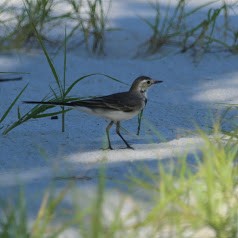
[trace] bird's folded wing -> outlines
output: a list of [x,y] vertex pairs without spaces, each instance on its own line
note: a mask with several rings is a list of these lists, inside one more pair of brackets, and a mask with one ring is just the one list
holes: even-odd
[[73,106],[80,106],[92,108],[97,109],[113,110],[118,111],[130,112],[136,109],[135,107],[137,106],[138,102],[136,104],[136,100],[132,97],[131,99],[130,95],[125,94],[125,96],[122,92],[121,94],[115,94],[107,96],[102,97],[98,97],[86,100],[76,101],[69,103]]

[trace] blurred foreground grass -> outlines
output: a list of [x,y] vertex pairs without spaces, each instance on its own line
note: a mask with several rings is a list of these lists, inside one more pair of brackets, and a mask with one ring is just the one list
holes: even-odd
[[[166,167],[158,161],[158,173],[150,172],[149,168],[141,168],[142,174],[127,181],[125,187],[132,186],[149,199],[142,203],[139,198],[132,193],[121,195],[121,199],[114,192],[114,205],[107,201],[110,190],[106,185],[106,178],[102,169],[98,181],[97,189],[91,194],[91,198],[87,199],[83,191],[73,183],[66,185],[60,192],[50,188],[46,190],[36,217],[29,223],[27,207],[27,194],[20,193],[18,201],[10,203],[5,199],[1,197],[0,237],[63,237],[66,231],[73,229],[77,237],[111,237],[182,237],[200,237],[233,238],[238,236],[238,173],[237,161],[238,155],[238,141],[233,137],[224,136],[218,128],[209,136],[199,130],[199,134],[203,138],[204,144],[199,152],[194,152],[195,163],[192,168],[187,162],[187,156],[179,157],[176,161],[172,160]],[[66,210],[62,204],[66,198],[71,205]],[[129,202],[133,206],[128,206],[128,197],[130,197]],[[21,236],[14,236],[14,234],[21,234]],[[84,205],[87,200],[87,206]]]

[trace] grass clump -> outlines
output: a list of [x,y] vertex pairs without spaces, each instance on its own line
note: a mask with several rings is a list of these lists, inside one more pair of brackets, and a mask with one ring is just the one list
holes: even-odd
[[152,32],[152,36],[145,42],[143,44],[144,50],[144,54],[154,54],[158,52],[162,47],[169,44],[173,44],[175,38],[181,36],[185,18],[185,8],[186,0],[179,0],[177,4],[173,10],[169,2],[164,12],[161,8],[161,4],[157,1],[151,4],[152,7],[155,12],[155,17],[153,22],[151,22],[143,17],[142,19],[150,28]]
[[[16,49],[24,47],[31,47],[35,45],[36,36],[31,24],[33,21],[42,39],[50,41],[44,32],[47,28],[48,33],[50,30],[50,24],[58,18],[52,16],[52,11],[55,6],[55,0],[23,0],[23,7],[12,7],[8,10],[12,17],[12,21],[7,25],[8,31],[5,32],[4,40],[5,38],[5,44],[1,44],[2,49]],[[31,20],[28,13],[32,15]]]
[[[74,48],[80,45],[84,45],[88,51],[94,54],[105,54],[106,31],[116,30],[109,27],[109,19],[108,17],[111,5],[111,0],[107,2],[100,0],[24,0],[24,7],[10,7],[8,1],[0,4],[0,25],[3,30],[0,33],[0,48],[9,50],[14,48],[30,47],[35,46],[35,33],[31,26],[33,22],[43,40],[49,43],[55,43],[50,46],[60,45],[63,41],[62,37],[49,36],[49,31],[59,29],[59,35],[63,35],[59,27],[67,25],[69,33],[67,37],[72,39],[72,47]],[[147,56],[155,54],[161,51],[164,46],[174,46],[182,52],[193,51],[194,55],[202,55],[207,52],[211,52],[213,49],[221,51],[227,51],[234,53],[238,53],[238,32],[237,27],[231,24],[230,18],[233,13],[236,6],[237,2],[229,3],[222,1],[221,6],[217,7],[209,6],[218,2],[217,0],[211,1],[188,10],[188,0],[178,0],[174,7],[170,2],[164,6],[157,0],[151,5],[155,13],[153,21],[143,18],[142,19],[151,29],[151,36],[141,45],[137,55]],[[207,13],[205,17],[194,25],[192,17],[199,13],[201,10]],[[71,8],[60,13],[55,11],[56,6],[61,6],[66,9]],[[2,15],[9,14],[7,18]],[[31,15],[31,20],[29,17],[29,12]]]
[[13,22],[14,18],[15,17],[11,15],[12,11],[12,9],[9,5],[9,0],[8,2],[7,0],[0,3],[0,41],[0,49],[4,49],[9,48],[9,44],[11,34],[9,33],[13,31],[12,30],[10,26]]
[[[142,46],[143,51],[139,54],[146,55],[151,55],[160,52],[162,47],[167,46],[173,46],[180,49],[182,53],[192,50],[195,57],[202,55],[207,52],[210,52],[214,50],[227,51],[233,53],[237,53],[237,36],[238,38],[237,30],[232,26],[229,18],[234,7],[234,3],[229,5],[223,0],[221,7],[211,7],[206,11],[207,7],[217,2],[218,1],[209,1],[190,10],[187,10],[187,0],[179,0],[176,5],[172,7],[170,3],[168,3],[164,10],[158,0],[153,4],[152,4],[155,14],[154,20],[152,22],[146,19],[142,20],[150,27],[152,34],[149,39],[144,42]],[[207,14],[205,20],[204,18],[199,22],[194,25],[189,23],[194,15],[199,13],[201,10],[205,10]]]
[[[34,29],[32,27],[32,23],[34,23],[35,27],[36,27],[38,32],[41,36],[41,38],[46,39],[47,39],[43,32],[45,29],[46,24],[50,22],[51,20],[52,9],[54,6],[54,1],[56,0],[39,0],[35,1],[29,0],[25,0],[24,2],[25,6],[17,17],[17,21],[18,23],[16,27],[17,32],[13,32],[14,38],[14,44],[21,44],[24,45],[30,43],[31,40],[36,38],[35,35]],[[17,49],[18,48],[20,46],[16,45]],[[31,17],[30,19],[29,17],[29,13]],[[18,29],[20,29],[20,33],[19,31]]]
[[[67,185],[56,193],[56,189],[50,188],[45,191],[40,202],[39,207],[34,218],[30,220],[28,214],[27,197],[22,191],[16,202],[8,202],[10,201],[1,200],[0,211],[2,215],[0,218],[0,235],[4,238],[18,237],[23,238],[36,238],[49,237],[53,238],[60,237],[67,237],[62,234],[67,234],[67,230],[74,230],[75,237],[89,238],[102,237],[109,238],[125,236],[126,237],[138,237],[137,234],[136,229],[131,229],[126,223],[130,220],[133,213],[128,212],[128,216],[124,216],[124,219],[121,218],[122,210],[125,205],[124,199],[120,199],[122,200],[110,210],[110,219],[107,215],[106,210],[109,211],[107,207],[104,175],[101,171],[93,199],[89,198],[85,200],[87,196],[81,190],[76,188],[73,184]],[[69,203],[65,208],[65,201]],[[135,212],[135,216],[137,216],[136,211]]]
[[189,164],[189,159],[186,155],[184,158],[179,157],[176,161],[168,162],[170,166],[159,165],[159,175],[147,174],[148,179],[134,179],[135,183],[140,187],[144,188],[147,194],[151,194],[154,202],[144,221],[141,225],[149,227],[154,230],[155,237],[211,237],[222,238],[226,237],[231,238],[238,236],[238,229],[237,225],[238,217],[238,192],[237,173],[238,145],[237,141],[224,140],[220,131],[215,131],[213,135],[209,137],[203,133],[200,133],[205,144],[200,148],[200,152],[195,154],[196,163]]
[[27,212],[25,199],[23,193],[21,192],[17,202],[16,202],[15,206],[11,206],[13,205],[8,201],[4,200],[1,199],[0,213],[1,213],[0,222],[0,237],[6,238],[15,237],[23,238],[30,237],[28,232],[27,221]]
[[29,219],[27,205],[27,199],[23,191],[21,190],[18,197],[15,201],[11,201],[1,200],[0,210],[1,214],[0,221],[0,237],[7,238],[17,237],[22,238],[33,238],[50,237],[54,238],[58,237],[65,230],[65,225],[55,226],[53,224],[56,218],[57,212],[59,207],[68,191],[68,187],[65,188],[55,195],[54,191],[52,189],[44,193],[40,206],[35,219],[34,219],[32,224],[29,224]]
[[[188,49],[192,49],[198,48],[197,51],[201,51],[206,52],[210,49],[212,43],[216,42],[219,43],[213,37],[218,17],[219,17],[223,8],[219,8],[215,9],[209,9],[207,13],[207,19],[204,20],[191,29],[185,32],[185,37],[183,42],[182,51],[182,52],[186,52]],[[221,43],[222,45],[222,40]]]
[[[192,49],[195,55],[196,56],[202,55],[207,52],[211,52],[215,50],[219,50],[223,51],[226,50],[235,54],[237,41],[236,31],[231,29],[229,18],[229,13],[232,6],[229,6],[225,1],[220,7],[214,8],[210,8],[207,12],[207,17],[200,22],[192,28],[188,28],[184,33],[184,37],[181,45],[182,49],[182,52],[186,52],[188,50]],[[220,18],[223,20],[219,22]],[[189,17],[191,14],[186,15]]]
[[[2,35],[0,39],[0,47],[3,49],[12,49],[35,46],[36,35],[34,29],[31,27],[33,22],[42,40],[49,43],[62,43],[55,37],[50,37],[48,33],[58,27],[64,25],[68,22],[74,26],[69,29],[68,39],[77,34],[82,33],[83,39],[78,41],[77,45],[84,43],[88,51],[97,54],[103,54],[105,46],[105,32],[111,30],[108,26],[108,13],[111,5],[111,1],[108,2],[108,8],[105,7],[105,3],[101,0],[78,0],[80,1],[72,0],[23,0],[23,7],[7,7],[5,3],[0,5],[0,18],[2,13],[8,13],[11,15],[11,19],[5,19],[0,21],[0,25],[5,26],[5,31],[1,33]],[[60,13],[56,13],[54,8],[58,6],[71,7],[71,10]]]
[[75,25],[71,31],[69,35],[71,37],[78,31],[82,32],[84,38],[78,43],[80,44],[84,43],[88,51],[97,54],[104,54],[105,44],[105,35],[106,31],[110,31],[110,28],[108,26],[108,13],[111,5],[111,1],[109,1],[107,10],[105,10],[105,3],[101,0],[89,0],[85,1],[81,0],[80,1],[72,0],[67,0],[70,5],[72,10],[69,14],[69,18],[75,22]]

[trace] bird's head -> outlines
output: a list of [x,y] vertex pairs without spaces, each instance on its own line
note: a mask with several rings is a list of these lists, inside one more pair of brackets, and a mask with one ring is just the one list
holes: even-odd
[[131,86],[130,91],[135,91],[143,93],[147,93],[146,92],[148,89],[149,88],[153,85],[158,83],[162,83],[164,81],[159,80],[155,80],[150,78],[151,77],[145,76],[139,76],[139,77],[135,79]]

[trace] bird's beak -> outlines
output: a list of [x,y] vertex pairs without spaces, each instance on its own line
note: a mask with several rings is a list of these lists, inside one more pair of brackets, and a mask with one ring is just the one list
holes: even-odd
[[153,84],[163,83],[162,82],[164,81],[158,80],[153,80]]

